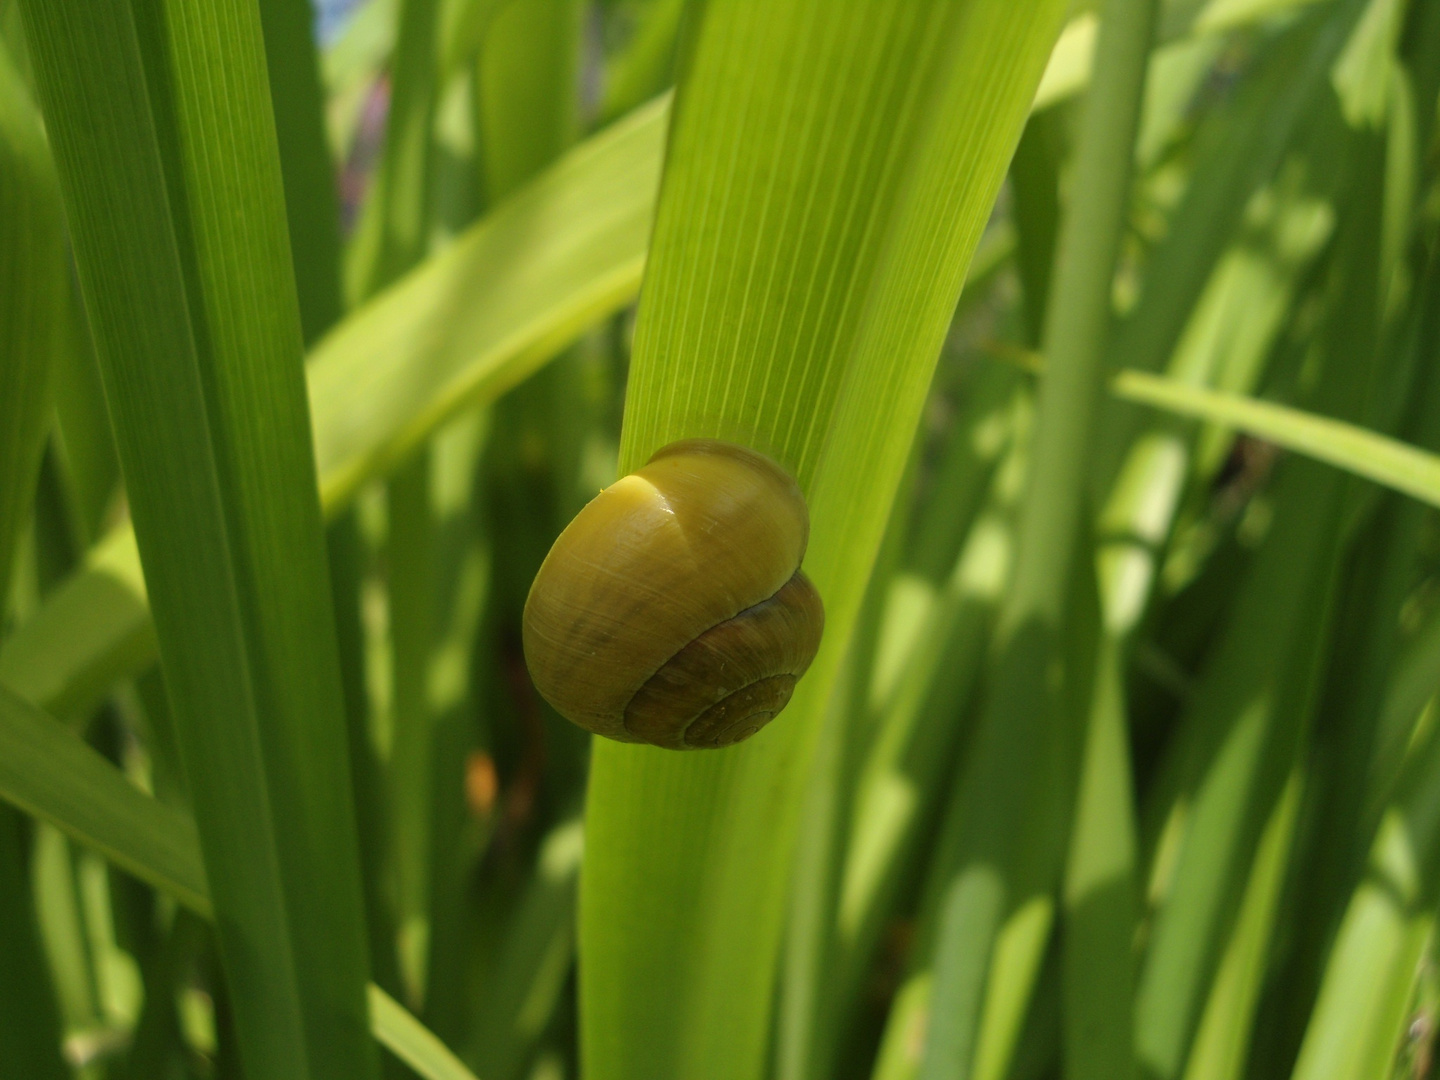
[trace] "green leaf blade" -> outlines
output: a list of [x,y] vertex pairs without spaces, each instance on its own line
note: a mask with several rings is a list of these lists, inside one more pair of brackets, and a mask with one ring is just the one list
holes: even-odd
[[662,444],[683,436],[717,436],[757,446],[794,470],[807,494],[813,522],[806,567],[827,603],[827,643],[785,715],[749,743],[723,752],[684,756],[597,741],[593,756],[581,901],[582,1043],[590,1076],[753,1076],[761,1066],[787,870],[804,768],[906,458],[940,341],[1063,13],[1052,3],[1018,16],[985,3],[861,7],[847,20],[824,19],[819,5],[796,3],[761,10],[727,3],[707,6],[679,98],[639,324],[622,440],[621,471],[631,469]]

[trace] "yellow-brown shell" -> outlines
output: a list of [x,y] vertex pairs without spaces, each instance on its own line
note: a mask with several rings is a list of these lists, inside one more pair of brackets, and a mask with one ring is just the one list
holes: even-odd
[[714,440],[688,440],[663,447],[644,467],[605,489],[581,511],[556,541],[531,586],[522,623],[526,662],[538,691],[563,715],[583,728],[614,739],[682,749],[728,746],[751,735],[781,711],[817,651],[823,627],[823,604],[800,568],[808,538],[808,514],[797,483],[777,465],[753,450]]

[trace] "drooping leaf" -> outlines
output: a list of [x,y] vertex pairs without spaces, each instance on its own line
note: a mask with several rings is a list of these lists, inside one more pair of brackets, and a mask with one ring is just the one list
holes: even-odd
[[1138,371],[1123,371],[1115,377],[1111,388],[1118,397],[1185,416],[1207,420],[1248,434],[1381,484],[1435,506],[1440,506],[1440,456],[1354,424],[1280,404],[1199,387]]

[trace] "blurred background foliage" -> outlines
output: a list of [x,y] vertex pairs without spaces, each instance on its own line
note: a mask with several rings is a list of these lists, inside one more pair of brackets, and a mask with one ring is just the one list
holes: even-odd
[[[778,1080],[1096,1077],[1416,1080],[1431,1074],[1440,985],[1433,932],[1440,887],[1440,481],[1354,427],[1440,454],[1440,2],[1418,0],[1112,0],[1070,9],[949,327],[905,470],[806,773],[763,1069]],[[580,1075],[576,924],[591,738],[557,716],[531,688],[520,651],[519,617],[531,579],[558,531],[617,470],[635,311],[678,57],[699,17],[681,0],[328,0],[312,15],[295,0],[260,3],[308,367],[372,977],[484,1080],[559,1080]],[[147,836],[182,837],[176,864],[124,836],[132,805],[98,781],[66,780],[58,748],[25,758],[60,722],[166,809],[190,806],[88,323],[70,263],[21,0],[0,0],[0,569],[12,566],[0,666],[0,804],[0,1078],[240,1077],[239,1044],[203,890],[174,885],[195,861],[188,817],[157,818]],[[1015,658],[1016,627],[1039,611],[1050,635],[1042,653]],[[1017,893],[987,893],[991,862]],[[1064,552],[1035,556],[1023,529]],[[1319,415],[1353,425],[1309,432]]]

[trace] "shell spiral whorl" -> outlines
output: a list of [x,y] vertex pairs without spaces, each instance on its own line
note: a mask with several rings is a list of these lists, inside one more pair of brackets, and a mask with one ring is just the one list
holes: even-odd
[[587,504],[556,541],[531,586],[522,621],[526,662],[538,690],[560,713],[583,728],[614,739],[680,749],[724,747],[750,737],[782,709],[819,648],[824,618],[820,596],[800,569],[808,538],[808,513],[797,483],[775,463],[750,449],[714,440],[685,440],[662,448],[638,471],[620,479]]

